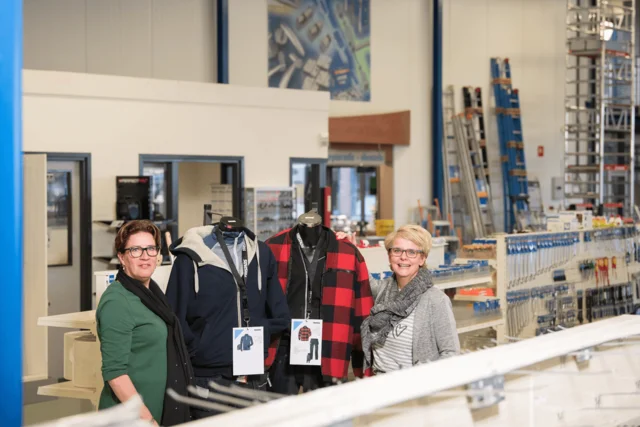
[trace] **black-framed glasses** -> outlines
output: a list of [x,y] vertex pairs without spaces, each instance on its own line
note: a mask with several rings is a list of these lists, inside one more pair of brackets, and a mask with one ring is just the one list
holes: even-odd
[[130,252],[129,253],[132,258],[140,258],[145,250],[149,257],[153,257],[157,256],[159,251],[159,247],[155,246],[142,247],[136,246],[135,247],[125,248],[122,253]]
[[400,257],[404,251],[405,254],[406,252],[407,257],[410,258],[414,258],[419,254],[421,254],[425,252],[421,250],[408,249],[404,249],[395,247],[393,247],[389,249],[389,253],[394,256],[396,257]]

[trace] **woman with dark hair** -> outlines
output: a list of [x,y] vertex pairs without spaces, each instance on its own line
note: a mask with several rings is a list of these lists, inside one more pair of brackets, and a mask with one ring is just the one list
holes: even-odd
[[192,368],[179,322],[169,305],[163,292],[151,278],[155,270],[161,243],[160,231],[152,222],[145,220],[128,222],[120,229],[115,240],[115,246],[121,266],[114,282],[108,286],[101,298],[96,312],[97,328],[101,348],[104,385],[100,398],[99,409],[104,409],[126,401],[138,393],[144,404],[141,410],[141,418],[165,426],[170,426],[185,423],[191,419],[189,407],[168,399],[166,389],[170,387],[182,395],[187,395],[186,387],[193,382]]

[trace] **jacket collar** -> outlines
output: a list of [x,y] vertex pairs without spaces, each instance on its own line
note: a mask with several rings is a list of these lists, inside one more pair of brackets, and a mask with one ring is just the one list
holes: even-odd
[[[208,226],[195,227],[188,230],[185,235],[173,244],[170,248],[171,253],[175,255],[182,253],[186,254],[200,266],[207,265],[212,265],[229,271],[228,264],[212,251],[204,242],[204,238],[212,234],[215,230],[215,226],[210,225]],[[250,264],[258,249],[258,242],[254,233],[243,227],[244,236],[244,240],[247,250],[247,259]]]

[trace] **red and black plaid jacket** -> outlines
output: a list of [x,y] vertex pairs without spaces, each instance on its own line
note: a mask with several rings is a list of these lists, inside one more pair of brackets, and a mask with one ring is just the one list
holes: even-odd
[[[360,330],[362,321],[369,316],[373,301],[368,276],[368,271],[363,257],[353,244],[345,240],[338,240],[331,229],[325,228],[328,232],[328,244],[322,286],[322,305],[323,335],[321,369],[324,376],[346,380],[347,374],[350,360],[356,377],[371,376],[370,368],[363,372],[364,361],[361,343]],[[274,254],[278,267],[278,277],[285,295],[288,288],[291,257],[291,248],[294,229],[287,229],[265,241]],[[268,368],[274,362],[279,342],[279,336],[272,340],[266,364]]]

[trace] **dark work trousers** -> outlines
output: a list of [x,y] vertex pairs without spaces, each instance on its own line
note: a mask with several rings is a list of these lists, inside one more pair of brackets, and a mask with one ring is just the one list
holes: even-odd
[[[247,383],[238,382],[235,377],[229,377],[222,375],[218,375],[211,377],[195,377],[195,384],[196,386],[208,389],[213,393],[219,393],[210,389],[209,382],[213,381],[223,386],[228,386],[232,384],[245,388],[266,391],[267,387],[267,374],[264,375],[260,375],[248,376]],[[193,407],[192,405],[191,412],[193,419],[200,419],[224,413],[218,411]],[[215,403],[219,403],[226,406],[234,406],[227,403],[209,399],[202,399]]]
[[307,357],[308,361],[315,360],[313,359],[317,360],[318,358],[319,340],[316,338],[312,338],[310,341],[310,351]]
[[299,394],[301,386],[303,392],[322,388],[324,384],[320,366],[311,366],[289,365],[289,342],[283,342],[279,347],[275,362],[271,368],[269,377],[271,381],[271,386],[270,391],[277,393],[289,395]]

